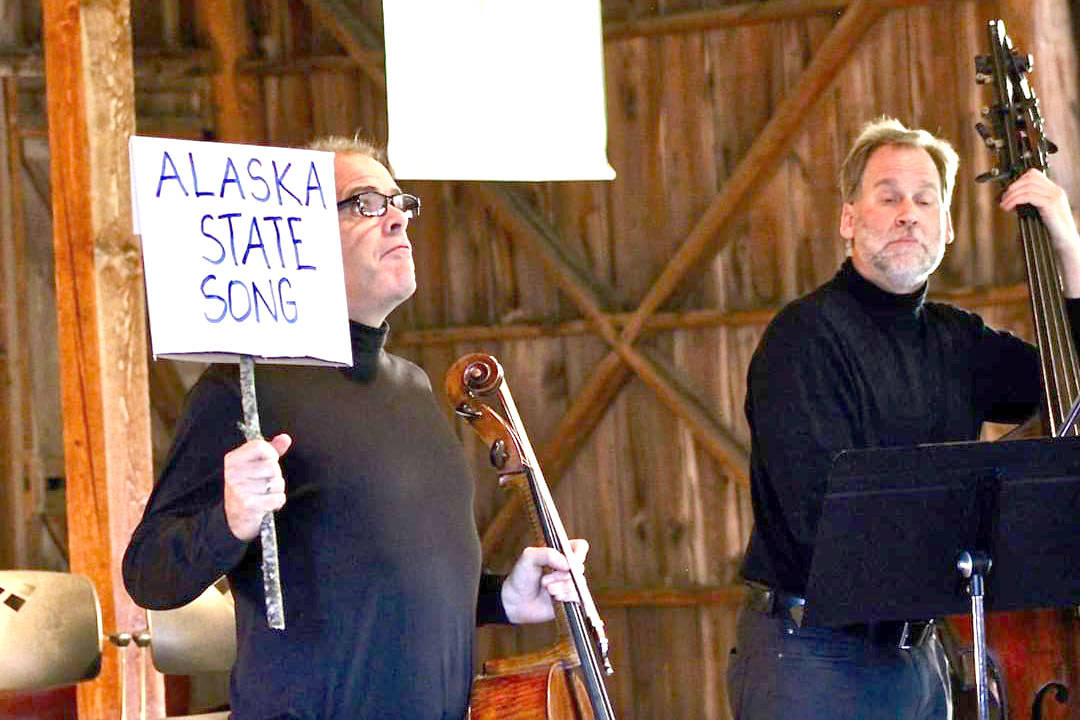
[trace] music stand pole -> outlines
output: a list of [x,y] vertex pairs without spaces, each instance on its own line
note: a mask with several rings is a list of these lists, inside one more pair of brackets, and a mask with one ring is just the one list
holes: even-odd
[[971,597],[971,606],[975,659],[975,670],[977,697],[977,720],[989,720],[989,701],[987,675],[987,656],[984,607],[984,575],[989,573],[992,563],[987,553],[962,551],[957,560],[957,569],[964,578],[968,579],[968,591]]

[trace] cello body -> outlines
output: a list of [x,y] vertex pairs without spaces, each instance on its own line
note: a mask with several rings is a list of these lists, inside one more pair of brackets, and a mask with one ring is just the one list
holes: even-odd
[[580,666],[567,661],[574,651],[564,642],[560,642],[548,649],[534,654],[484,662],[483,672],[474,679],[471,701],[470,720],[590,720],[594,718],[585,686],[580,674]]

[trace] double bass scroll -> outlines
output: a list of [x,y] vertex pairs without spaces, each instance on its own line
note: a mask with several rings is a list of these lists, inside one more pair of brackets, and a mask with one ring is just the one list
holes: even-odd
[[[538,541],[571,557],[569,539],[522,423],[498,361],[491,355],[476,353],[459,358],[445,375],[446,394],[454,411],[476,431],[489,449],[489,457],[502,485],[523,493],[531,524]],[[516,677],[504,683],[507,692],[517,692],[530,683],[526,677],[547,677],[547,687],[540,692],[535,715],[515,713],[514,718],[564,718],[575,720],[615,720],[615,714],[603,679],[613,673],[608,657],[608,642],[604,627],[580,567],[571,562],[570,574],[580,603],[561,603],[560,630],[564,622],[572,642],[557,644],[553,650],[537,654],[532,667],[521,668],[522,663],[502,663],[516,669]],[[474,684],[472,703],[472,720],[499,716],[490,706],[500,702],[487,685],[489,664],[485,664],[485,673]],[[552,695],[564,695],[560,712],[551,713]],[[576,697],[577,688],[583,683],[585,698]],[[568,676],[561,671],[574,669]]]

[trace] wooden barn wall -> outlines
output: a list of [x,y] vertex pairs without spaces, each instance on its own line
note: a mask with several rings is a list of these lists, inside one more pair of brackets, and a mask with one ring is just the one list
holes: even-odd
[[[689,428],[635,378],[624,387],[560,477],[556,496],[570,529],[592,542],[588,574],[603,597],[614,599],[604,611],[614,645],[614,698],[623,718],[725,718],[724,668],[732,637],[734,606],[724,602],[694,603],[694,592],[733,585],[751,521],[747,488],[698,444]],[[1014,284],[1022,279],[1009,219],[992,210],[992,190],[972,182],[990,163],[972,128],[987,95],[972,80],[972,57],[983,48],[985,21],[1011,8],[998,3],[952,2],[892,11],[867,34],[832,87],[803,119],[804,126],[768,181],[740,208],[720,239],[721,252],[702,261],[699,275],[665,310],[745,311],[775,308],[830,277],[844,254],[835,230],[839,203],[834,181],[841,156],[863,123],[883,113],[936,130],[955,142],[963,158],[954,214],[958,236],[934,285],[935,293]],[[605,45],[610,158],[619,175],[612,183],[553,183],[512,187],[557,235],[562,250],[618,312],[633,310],[712,201],[837,22],[835,16],[822,15],[742,27],[613,40]],[[553,282],[530,244],[513,232],[472,183],[410,183],[425,200],[425,216],[412,228],[421,290],[391,318],[396,350],[422,364],[439,388],[445,368],[466,351],[488,351],[500,358],[534,443],[542,447],[609,348],[592,333],[499,340],[412,344],[408,331],[453,326],[552,325],[581,318],[581,311]],[[653,333],[641,340],[649,354],[681,381],[738,442],[749,443],[742,411],[745,367],[764,326],[758,321]],[[361,128],[385,139],[381,92],[360,72],[281,77],[265,83],[271,142],[300,142],[312,134]],[[504,501],[478,442],[460,427],[478,473],[477,520],[485,528]],[[506,655],[536,646],[550,634],[547,629],[510,630],[482,629],[477,656]],[[270,44],[299,52],[322,44],[293,35],[310,30],[315,23],[275,16],[271,5],[263,22],[287,33]],[[992,320],[1026,333],[1026,308],[1014,304],[982,308]],[[605,18],[630,18],[651,13],[653,4],[606,1]],[[1061,64],[1041,59],[1035,87],[1053,87]],[[658,588],[687,591],[673,607],[652,601]],[[503,567],[515,550],[512,544],[488,562]],[[378,26],[378,3],[366,5],[373,28]],[[1070,125],[1057,135],[1067,141],[1076,129]],[[695,9],[690,3],[664,10]]]
[[[1027,308],[1013,291],[996,303],[990,289],[1011,290],[1023,277],[1011,220],[993,208],[993,189],[972,182],[991,162],[972,128],[990,92],[973,83],[972,57],[983,50],[986,19],[1003,16],[1037,63],[1033,80],[1063,159],[1076,153],[1076,69],[1066,0],[929,0],[923,5],[892,9],[862,38],[823,97],[801,118],[801,127],[764,184],[740,205],[689,281],[661,309],[666,313],[698,313],[701,323],[643,333],[636,346],[694,397],[736,446],[750,443],[742,408],[747,364],[771,311],[829,278],[842,260],[835,178],[842,154],[863,123],[883,113],[939,132],[954,143],[963,158],[952,212],[957,235],[930,290],[958,294],[992,322],[1029,335]],[[752,523],[746,479],[702,445],[693,429],[636,376],[623,385],[562,471],[549,477],[568,529],[591,542],[588,572],[613,642],[613,699],[622,718],[727,718],[724,672],[733,633],[738,563]],[[522,184],[502,189],[535,213],[611,313],[633,311],[711,204],[837,24],[839,12],[730,27],[612,38],[605,42],[609,159],[619,176],[613,182]],[[424,216],[411,227],[420,287],[416,296],[391,316],[393,350],[424,366],[438,392],[446,368],[464,352],[489,351],[502,363],[534,445],[544,448],[609,351],[609,344],[580,320],[584,313],[554,281],[529,240],[515,233],[505,211],[491,207],[491,187],[478,183],[408,183],[424,200]],[[347,4],[378,35],[382,1],[247,0],[243,2],[254,58],[242,71],[255,77],[265,143],[300,144],[319,134],[364,132],[386,141],[385,96],[377,77],[344,59],[341,40],[312,7]],[[185,137],[219,137],[214,111],[215,48],[195,0],[134,0],[132,15],[137,61],[138,131]],[[42,279],[30,293],[43,338],[53,337],[46,164],[43,82],[33,51],[40,38],[40,9],[34,1],[5,0],[7,73],[17,78],[28,203],[28,261]],[[60,474],[54,349],[43,343],[33,379],[42,476]],[[151,381],[159,452],[193,367],[158,364]],[[483,532],[505,500],[477,440],[451,413],[477,473],[476,515]],[[725,2],[602,0],[606,24],[720,6]],[[477,642],[477,659],[520,652],[550,639],[550,629],[483,628]],[[451,326],[479,331],[518,327],[519,337],[455,341],[440,330]],[[520,539],[516,533],[487,562],[504,569]],[[1059,174],[1078,207],[1080,186],[1059,160]]]

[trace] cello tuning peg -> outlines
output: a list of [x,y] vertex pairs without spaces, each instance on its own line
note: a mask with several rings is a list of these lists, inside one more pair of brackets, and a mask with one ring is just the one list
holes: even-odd
[[992,75],[992,60],[990,55],[984,55],[976,55],[974,59],[976,73],[979,74]]
[[493,443],[490,449],[490,462],[496,469],[500,470],[504,468],[509,457],[509,452],[508,452],[504,441],[500,438]]
[[1052,154],[1058,152],[1058,146],[1054,143],[1048,139],[1044,138],[1046,145],[1046,150],[1048,154]]
[[484,416],[482,413],[472,408],[466,403],[462,403],[454,407],[454,413],[465,420],[471,421],[480,419]]

